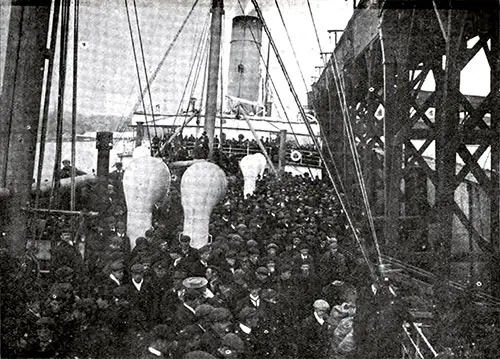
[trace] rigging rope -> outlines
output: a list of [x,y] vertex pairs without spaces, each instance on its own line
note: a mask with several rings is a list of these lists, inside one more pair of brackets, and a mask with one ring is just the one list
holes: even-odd
[[277,9],[288,39],[290,45],[297,65],[303,82],[306,90],[307,90],[308,87],[303,74],[300,64],[299,64],[297,55],[294,47],[287,27],[279,5],[277,0],[275,0],[275,4]]
[[[290,127],[293,136],[298,146],[300,145],[296,134],[294,130],[289,117],[285,109],[285,107],[274,82],[273,78],[270,74],[270,73],[266,67],[267,74],[271,83],[272,87],[274,90],[275,94],[277,97],[286,119]],[[244,13],[244,8],[241,2],[241,0],[238,0],[239,5],[242,12]],[[258,48],[259,54],[261,59],[264,61],[264,58],[262,52],[260,48]],[[256,41],[255,35],[251,29],[250,29],[253,40],[254,40],[255,43]],[[312,178],[312,172],[310,168],[308,166],[308,170]],[[264,21],[262,17],[262,21]]]
[[[277,0],[275,0],[275,4],[277,8],[284,28],[290,45],[301,76],[304,86],[307,92],[308,87],[304,77],[302,69],[298,61],[298,57],[297,56],[290,36],[280,8]],[[326,146],[332,163],[336,174],[342,189],[345,193],[345,189],[339,172],[334,160],[333,154],[330,148],[329,142],[325,140],[323,142]],[[309,8],[314,28],[316,32],[316,36],[318,43],[321,54],[321,46],[319,42],[319,37],[318,37],[316,28],[311,8],[310,9],[310,5]],[[329,92],[328,85],[327,87]],[[329,100],[330,102],[330,95]],[[321,131],[320,134],[321,137]]]
[[[297,146],[301,146],[300,145],[298,138],[294,130],[289,117],[287,113],[284,105],[275,85],[274,81],[270,73],[268,68],[266,66],[266,74],[271,82],[271,84],[277,97],[286,119],[290,127],[293,136],[297,145]],[[263,62],[265,61],[260,47],[257,47],[259,54],[260,58]],[[250,32],[255,44],[257,41],[255,35],[252,29],[250,27]],[[241,2],[241,0],[238,0],[240,8],[243,13],[245,12]],[[311,177],[314,177],[312,171],[308,165],[307,167],[308,171]],[[300,66],[299,69],[300,71]]]
[[128,1],[124,0],[126,10],[129,29],[129,31],[131,39],[131,43],[133,51],[137,77],[138,81],[139,88],[141,93],[141,103],[142,103],[145,120],[147,130],[148,140],[151,147],[151,139],[150,132],[146,110],[143,95],[142,81],[141,80],[139,66],[138,64],[136,51],[131,22],[128,5]]
[[197,84],[199,79],[199,75],[200,75],[203,62],[203,57],[206,56],[207,50],[208,49],[207,42],[209,30],[209,26],[210,14],[208,13],[202,33],[202,37],[200,39],[200,44],[199,44],[197,49],[197,53],[200,52],[200,46],[203,46],[201,52],[202,55],[200,56],[198,65],[196,69],[195,74],[193,81],[193,86],[192,86],[190,94],[190,98],[193,97],[194,93],[196,89],[195,84]]
[[[356,145],[354,143],[354,135],[345,96],[345,87],[343,87],[342,79],[339,70],[335,54],[333,51],[332,55],[334,64],[333,71],[335,84],[337,88],[337,93],[339,97],[339,101],[343,115],[343,121],[346,127],[349,144],[355,166],[356,173],[363,199],[363,203],[365,207],[369,223],[370,229],[378,256],[379,265],[381,262],[381,254],[376,233],[374,221],[363,175]],[[321,54],[323,53],[311,6],[309,0],[307,2],[319,49]],[[325,59],[323,59],[324,64],[326,65]]]
[[[194,89],[197,82],[201,66],[202,66],[203,57],[207,51],[208,25],[209,16],[207,16],[202,34],[199,41],[195,52],[194,53],[194,57],[189,70],[187,78],[175,117],[173,123],[175,126],[178,116],[181,114],[182,110],[183,101],[185,97],[194,69],[195,73],[194,77],[191,91],[190,96],[194,93]],[[196,64],[196,69],[194,68]],[[201,54],[201,56],[197,56]]]
[[317,40],[320,52],[320,57],[322,53],[323,53],[319,37],[313,14],[311,6],[309,0],[307,0],[308,7],[312,22],[316,38],[316,40]]
[[62,150],[63,121],[64,101],[65,94],[66,70],[69,24],[69,15],[70,7],[69,0],[63,0],[61,12],[62,13],[60,50],[59,75],[58,101],[57,110],[56,139],[56,150],[53,174],[52,181],[52,185],[49,203],[49,210],[53,204],[58,204],[58,193],[60,185],[60,170]]
[[345,96],[345,91],[339,71],[336,56],[333,52],[332,56],[333,60],[333,71],[336,88],[343,114],[343,120],[346,128],[349,145],[351,151],[355,166],[356,173],[358,180],[364,203],[371,233],[377,253],[379,265],[381,262],[382,258],[375,227],[374,220],[369,201],[365,183],[358,152],[354,140],[355,135],[354,134]]
[[40,200],[40,192],[45,153],[45,149],[48,119],[50,104],[50,97],[53,77],[54,59],[55,50],[57,45],[56,43],[58,31],[59,18],[61,5],[61,0],[57,0],[53,2],[52,17],[51,32],[49,40],[48,48],[51,55],[48,60],[47,71],[47,76],[45,82],[45,90],[44,97],[43,112],[41,121],[40,146],[37,170],[36,189],[35,208],[39,208]]
[[133,0],[134,10],[135,15],[139,41],[142,60],[144,70],[146,85],[146,90],[148,94],[151,109],[151,113],[155,137],[157,137],[157,130],[155,120],[154,107],[151,94],[150,83],[148,77],[148,73],[145,58],[142,39],[142,35],[141,31],[137,9],[136,0]]
[[[200,0],[195,0],[188,14],[184,20],[164,54],[150,78],[150,83],[153,83],[167,58],[177,41],[184,28],[194,11],[199,1]],[[127,120],[130,120],[133,116],[135,112],[140,105],[145,94],[145,91],[141,90],[140,89],[140,93],[137,99],[128,116]],[[123,128],[125,128],[129,125],[127,123],[123,123]]]
[[[79,0],[74,0],[73,31],[73,71],[72,113],[71,136],[71,162],[72,166],[71,171],[70,203],[70,210],[75,212],[76,190],[75,186],[76,166],[76,129],[77,107],[77,99],[78,69],[78,42],[79,20]],[[72,228],[72,234],[74,229]]]
[[[222,149],[223,122],[223,113],[224,111],[223,106],[224,92],[224,88],[223,83],[224,85],[223,76],[223,71],[221,69],[220,73],[220,85],[219,83],[220,91],[220,129],[219,148]],[[219,60],[220,58],[219,69],[223,68],[224,49],[224,46],[221,46],[220,55]],[[222,18],[222,29],[226,28],[225,27],[225,15],[223,11]],[[225,36],[224,38],[225,33],[226,32],[222,31],[221,36],[221,43],[223,44],[225,40]]]
[[300,101],[291,81],[290,77],[286,69],[266,23],[259,5],[256,0],[251,0],[258,15],[262,20],[264,29],[268,37],[274,52],[280,65],[294,99],[298,106],[307,128],[312,139],[318,150],[320,157],[325,165],[325,169],[333,186],[335,192],[343,210],[354,237],[359,246],[365,261],[370,271],[372,277],[375,279],[376,275],[374,267],[369,258],[366,248],[358,234],[351,217],[348,212],[344,202],[341,196],[338,188],[334,180],[331,172],[324,158],[324,156],[319,146],[318,141],[314,135],[313,131],[310,124],[307,119],[304,109],[300,104]]

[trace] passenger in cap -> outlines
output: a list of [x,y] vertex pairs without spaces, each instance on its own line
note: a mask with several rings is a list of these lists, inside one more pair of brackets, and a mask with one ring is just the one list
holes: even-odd
[[299,357],[306,359],[327,359],[328,357],[330,344],[329,337],[329,325],[327,320],[330,309],[330,305],[324,299],[318,299],[313,302],[312,309],[312,313],[303,320],[300,326],[300,330],[301,336],[299,342]]
[[73,282],[74,274],[74,270],[71,268],[67,266],[63,266],[59,268],[58,268],[55,273],[56,280],[61,283],[71,283]]
[[242,339],[245,344],[245,352],[254,355],[258,354],[255,347],[258,345],[258,338],[254,331],[259,329],[259,312],[255,308],[251,307],[243,307],[238,314],[238,324],[235,328],[235,333]]
[[255,279],[258,284],[262,287],[266,287],[269,279],[269,271],[267,267],[265,267],[261,266],[263,267],[258,267],[255,272]]
[[185,353],[201,349],[200,348],[200,343],[201,337],[205,331],[200,326],[195,324],[191,324],[183,328],[179,331],[177,336],[179,343],[179,348],[181,353]]
[[228,358],[233,359],[242,358],[242,355],[245,349],[245,344],[241,338],[237,335],[233,333],[227,333],[222,339],[221,345],[218,349],[218,352],[222,358]]
[[210,321],[210,326],[202,336],[200,344],[200,348],[208,352],[215,354],[220,346],[222,337],[233,330],[233,317],[230,311],[226,308],[220,307],[215,307],[212,311],[208,316],[208,320]]

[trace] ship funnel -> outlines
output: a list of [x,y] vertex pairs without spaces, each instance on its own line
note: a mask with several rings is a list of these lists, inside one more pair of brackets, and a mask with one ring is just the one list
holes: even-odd
[[262,22],[258,17],[245,15],[233,17],[232,33],[230,53],[228,95],[255,102],[259,100],[259,93],[261,77],[260,68],[260,50],[262,43]]

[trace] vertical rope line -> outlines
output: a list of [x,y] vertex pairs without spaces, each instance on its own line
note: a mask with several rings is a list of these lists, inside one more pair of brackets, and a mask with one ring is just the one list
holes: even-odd
[[146,111],[144,100],[144,96],[141,78],[140,77],[140,72],[138,64],[136,51],[134,38],[133,37],[133,33],[129,11],[128,5],[128,1],[124,0],[126,10],[129,29],[129,30],[134,57],[134,59],[136,70],[139,88],[141,93],[141,103],[142,103],[145,120],[148,138],[148,140],[151,146],[151,139],[149,126]]
[[53,204],[58,204],[59,197],[58,193],[60,186],[60,170],[62,150],[63,118],[66,78],[67,55],[69,24],[69,13],[70,7],[69,0],[63,0],[62,5],[62,12],[60,48],[59,78],[58,101],[56,135],[56,150],[51,192],[49,204],[49,210]]
[[154,108],[151,94],[150,85],[146,63],[145,58],[143,46],[141,29],[140,27],[138,14],[137,9],[136,2],[137,1],[133,0],[134,10],[136,20],[136,24],[137,28],[141,54],[144,71],[146,84],[146,88],[150,102],[151,112],[155,137],[157,136],[157,131],[155,119]]
[[50,97],[53,77],[54,57],[56,46],[61,4],[61,0],[55,0],[52,12],[52,23],[49,46],[50,54],[50,58],[48,59],[47,74],[45,85],[44,105],[41,122],[39,155],[38,164],[36,184],[35,208],[39,208],[40,200],[40,192],[45,154],[45,150],[48,118],[50,105]]
[[348,221],[348,222],[356,241],[357,241],[365,261],[369,268],[372,278],[376,278],[375,270],[368,256],[367,250],[359,237],[351,217],[348,212],[344,202],[341,196],[338,188],[334,180],[331,172],[324,158],[324,156],[319,146],[318,141],[314,134],[310,124],[308,121],[304,110],[300,104],[300,101],[291,81],[290,77],[286,69],[265,21],[261,10],[256,0],[251,0],[259,16],[262,20],[264,28],[273,48],[278,61],[280,65],[293,97],[298,106],[307,128],[314,143],[318,149],[318,152],[322,160],[325,164],[325,169],[334,188],[336,194]]
[[72,119],[71,142],[71,163],[73,164],[71,174],[71,194],[70,207],[71,211],[75,211],[76,192],[75,189],[76,162],[76,136],[77,112],[78,68],[78,43],[79,35],[78,37],[79,25],[79,0],[74,0],[74,9],[73,48],[73,87],[72,110]]

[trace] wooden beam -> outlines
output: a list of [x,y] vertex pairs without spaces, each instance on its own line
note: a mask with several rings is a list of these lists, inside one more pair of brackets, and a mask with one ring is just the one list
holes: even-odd
[[0,187],[8,188],[12,194],[7,200],[6,212],[8,224],[6,230],[9,246],[14,255],[24,254],[28,223],[27,214],[20,208],[31,201],[31,187],[33,180],[34,164],[38,125],[41,109],[41,100],[44,76],[45,58],[49,28],[51,0],[41,0],[33,7],[33,1],[17,1],[17,6],[11,6],[4,83],[0,102],[1,124],[0,173],[1,182]]

